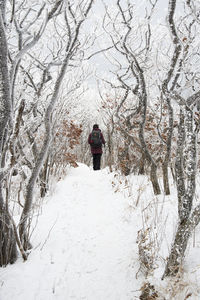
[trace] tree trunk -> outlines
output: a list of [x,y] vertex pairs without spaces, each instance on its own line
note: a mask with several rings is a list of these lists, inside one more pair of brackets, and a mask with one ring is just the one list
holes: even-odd
[[[185,109],[185,121],[184,119],[184,115],[181,109],[180,117],[179,130],[177,155],[176,166],[177,182],[178,202],[179,222],[178,227],[167,263],[163,277],[168,276],[174,276],[178,271],[181,263],[184,257],[185,252],[188,242],[190,236],[192,231],[199,222],[200,218],[200,206],[197,206],[195,210],[191,213],[193,204],[193,200],[195,191],[196,183],[195,181],[196,177],[196,159],[197,155],[196,146],[197,132],[195,131],[193,126],[194,122],[194,118],[192,110],[187,107]],[[185,168],[183,169],[182,159],[183,149],[183,143],[185,143],[185,147],[187,155],[187,158]]]
[[186,248],[187,248],[188,241],[192,233],[192,232],[199,223],[200,221],[200,205],[198,205],[194,210],[190,218],[184,221],[180,222],[179,223],[175,238],[171,250],[164,273],[162,279],[167,276],[172,276],[176,275],[179,270],[180,266],[181,263],[184,257]]
[[49,158],[47,157],[46,161],[45,161],[43,169],[41,170],[40,177],[40,194],[41,198],[44,198],[48,190],[48,176],[49,162]]
[[170,195],[169,181],[168,174],[168,164],[163,163],[165,164],[162,165],[163,175],[163,181],[164,191],[165,195]]
[[161,194],[160,186],[159,185],[157,175],[157,166],[154,164],[151,165],[150,179],[152,183],[154,194],[157,195]]
[[180,111],[180,120],[178,130],[178,136],[177,147],[175,165],[175,169],[176,183],[178,199],[178,210],[179,218],[181,221],[182,217],[182,200],[185,193],[185,185],[183,165],[183,157],[185,138],[185,126],[184,122],[185,122],[184,118],[184,114],[182,108]]
[[145,173],[145,155],[143,152],[139,162],[139,168],[138,175],[144,175]]
[[11,226],[11,223],[5,211],[1,211],[0,230],[0,267],[8,265],[9,263],[12,264],[17,260],[17,250],[15,236],[13,230]]
[[[107,163],[109,167],[110,172],[114,171],[113,170],[112,166],[114,165],[113,150],[112,134],[111,133],[110,126],[108,126],[107,131],[107,135],[108,141],[107,139],[108,152],[109,158],[108,156]],[[113,134],[113,129],[112,132]]]
[[17,258],[17,252],[16,241],[15,237],[14,232],[10,218],[6,208],[3,204],[2,191],[2,185],[0,182],[0,216],[1,214],[0,223],[0,267],[5,266],[10,263],[12,263],[11,264],[15,262]]
[[5,9],[5,4],[3,0],[0,4],[0,170],[0,217],[1,215],[0,222],[0,266],[4,266],[10,263],[14,263],[17,258],[16,241],[11,221],[9,217],[8,207],[5,203],[4,194],[4,187],[1,185],[6,175],[4,173],[4,159],[5,147],[8,146],[4,144],[6,137],[5,133],[8,129],[11,122],[11,109],[10,86],[8,70],[8,52],[6,36],[4,28],[4,21],[3,21]]
[[188,222],[180,222],[175,237],[167,263],[163,277],[163,278],[167,276],[175,276],[179,270],[181,262],[182,262],[188,242],[189,238],[191,234],[191,230]]

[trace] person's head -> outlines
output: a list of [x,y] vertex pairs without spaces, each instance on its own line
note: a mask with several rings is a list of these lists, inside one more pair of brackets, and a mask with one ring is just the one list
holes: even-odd
[[99,128],[98,124],[94,124],[93,127],[93,129],[98,129]]

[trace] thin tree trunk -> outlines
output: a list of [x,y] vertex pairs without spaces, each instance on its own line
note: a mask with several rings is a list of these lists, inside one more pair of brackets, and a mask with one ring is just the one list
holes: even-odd
[[169,181],[168,172],[168,163],[164,163],[162,166],[163,174],[163,182],[165,195],[170,195]]
[[183,223],[179,223],[177,231],[175,237],[167,263],[163,277],[163,278],[167,276],[175,276],[179,270],[180,265],[182,262],[188,242],[189,238],[191,234],[191,230],[188,222],[181,222]]
[[175,171],[176,181],[178,200],[178,210],[179,218],[182,219],[183,219],[182,214],[182,199],[185,193],[185,184],[183,166],[183,150],[185,141],[184,114],[181,108],[180,113],[180,120],[178,130],[178,136],[177,147],[175,165]]
[[0,184],[0,233],[0,266],[5,266],[10,263],[12,263],[11,264],[15,262],[17,258],[17,252],[16,241],[12,223],[9,217],[9,213],[8,213],[6,208],[3,204],[2,185],[1,181]]
[[161,194],[160,186],[159,186],[157,174],[157,166],[155,164],[151,164],[150,180],[151,180],[153,188],[154,194],[157,195]]
[[8,209],[5,202],[4,195],[3,179],[4,179],[6,175],[3,170],[4,164],[4,157],[3,152],[4,150],[5,132],[7,132],[11,118],[11,109],[10,86],[8,70],[8,50],[6,36],[4,28],[4,20],[3,22],[5,5],[4,1],[1,1],[0,4],[0,151],[0,201],[0,266],[4,266],[10,263],[14,263],[17,258],[17,254],[16,241],[11,221],[9,217]]
[[[178,141],[178,145],[176,167],[176,173],[178,174],[177,181],[177,186],[179,205],[178,203],[179,215],[179,222],[178,227],[167,263],[163,277],[168,276],[174,276],[178,271],[181,263],[184,257],[189,238],[192,231],[199,222],[200,218],[200,206],[197,206],[193,213],[191,214],[196,184],[195,180],[196,174],[196,159],[197,155],[196,150],[196,140],[197,132],[194,131],[193,125],[194,119],[192,110],[187,107],[185,109],[185,124],[184,122],[184,116],[183,112],[180,113],[179,136]],[[183,142],[187,143],[186,144],[186,149],[187,157],[185,169],[185,179],[183,176],[183,164],[181,164],[182,160],[183,148]],[[186,129],[184,131],[184,124]],[[185,136],[185,132],[186,130],[186,139]]]
[[143,152],[139,162],[139,168],[138,175],[144,175],[145,173],[145,163],[146,159],[145,161],[145,156]]
[[[168,169],[170,161],[171,155],[172,140],[173,134],[173,110],[169,97],[167,97],[166,101],[168,109],[169,119],[168,131],[166,145],[166,151],[163,164],[162,165],[163,177],[163,181],[164,191],[165,195],[170,195],[170,189],[169,182]],[[170,79],[170,76],[165,82],[163,85],[163,91],[166,92],[167,81],[168,83]],[[171,67],[174,68],[174,65]],[[174,60],[173,63],[175,63]]]
[[40,195],[43,199],[44,198],[47,192],[48,188],[47,189],[48,183],[48,172],[49,160],[47,156],[45,163],[44,162],[44,166],[42,170],[41,169],[40,178]]
[[111,173],[113,171],[112,167],[114,163],[113,153],[113,149],[112,138],[111,139],[113,131],[113,129],[111,134],[110,127],[111,126],[108,126],[107,135],[108,139],[107,143],[108,149],[108,155],[109,155],[107,163],[108,163],[109,169]]
[[194,210],[190,218],[185,221],[179,222],[178,228],[175,237],[167,263],[162,279],[163,279],[167,276],[175,276],[179,270],[181,262],[183,261],[188,242],[189,239],[193,231],[200,221],[200,205],[198,205]]

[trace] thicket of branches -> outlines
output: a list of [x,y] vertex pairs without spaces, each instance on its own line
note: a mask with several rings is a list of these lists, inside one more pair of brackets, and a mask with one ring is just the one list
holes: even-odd
[[[17,245],[25,261],[27,257],[27,250],[31,248],[30,238],[31,234],[31,223],[35,205],[40,197],[44,197],[51,177],[60,177],[66,164],[75,164],[75,158],[74,147],[78,142],[82,130],[79,123],[75,121],[72,114],[75,99],[84,92],[83,81],[88,75],[88,71],[83,63],[84,55],[89,43],[89,37],[84,33],[83,29],[94,0],[76,1],[47,1],[45,2],[24,0],[26,1],[0,1],[0,8],[0,88],[0,112],[1,116],[0,143],[0,210],[1,214],[0,225],[0,267],[16,261],[17,255]],[[13,216],[17,212],[21,214],[19,224],[15,224]]]
[[189,237],[200,220],[200,214],[199,205],[193,207],[198,161],[199,106],[199,79],[199,62],[198,53],[200,44],[197,33],[199,29],[199,4],[194,1],[184,1],[168,0],[168,11],[166,15],[167,23],[163,30],[157,27],[155,15],[159,1],[146,1],[146,7],[139,6],[139,14],[137,15],[137,5],[129,1],[125,2],[117,0],[115,9],[105,5],[105,15],[103,21],[103,30],[110,42],[110,48],[106,54],[107,59],[112,67],[112,80],[103,78],[100,84],[101,100],[100,107],[104,114],[103,120],[107,127],[107,134],[109,158],[108,164],[111,170],[115,168],[120,170],[125,176],[131,173],[140,174],[146,174],[150,178],[155,196],[161,193],[158,175],[163,179],[163,187],[165,195],[170,195],[169,172],[171,172],[177,189],[179,221],[177,230],[163,277],[176,274],[184,257]]

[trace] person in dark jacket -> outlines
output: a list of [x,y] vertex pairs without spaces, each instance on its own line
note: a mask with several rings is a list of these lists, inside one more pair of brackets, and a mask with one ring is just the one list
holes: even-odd
[[[93,156],[93,170],[100,170],[101,157],[103,152],[102,149],[102,144],[105,145],[105,140],[102,133],[97,124],[94,124],[93,126],[93,130],[89,135],[88,139],[88,143],[90,144],[92,156]],[[98,131],[101,141],[102,142],[98,145],[95,145],[93,139],[92,141],[93,134],[97,133]]]

